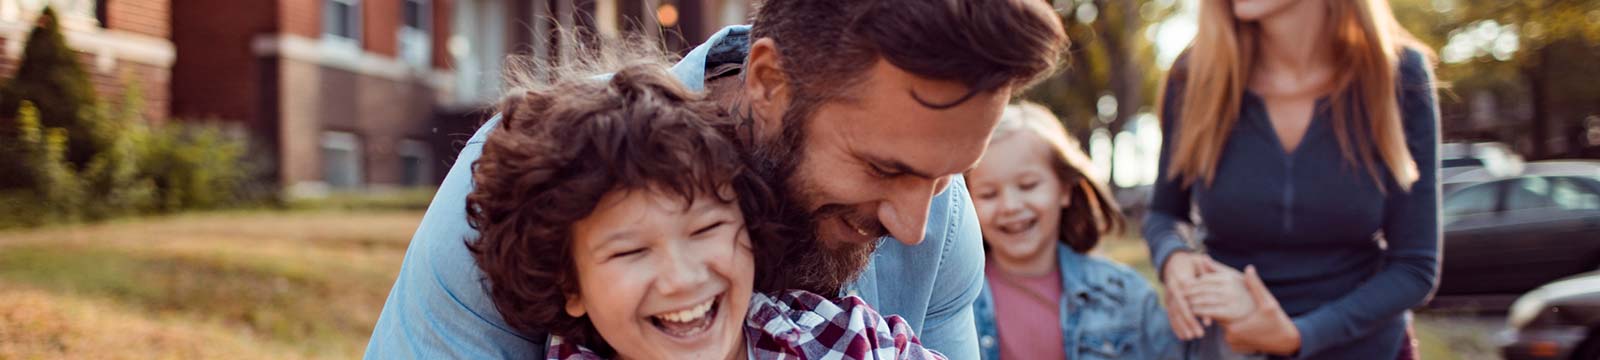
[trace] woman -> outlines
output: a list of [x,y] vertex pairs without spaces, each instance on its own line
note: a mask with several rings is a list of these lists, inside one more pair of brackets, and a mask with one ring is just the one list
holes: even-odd
[[1124,265],[1088,255],[1102,236],[1122,227],[1123,219],[1106,187],[1087,176],[1093,165],[1053,115],[1040,105],[1028,103],[1007,106],[979,165],[966,174],[980,221],[986,250],[986,283],[974,307],[983,359],[1097,359],[1104,358],[1159,359],[1177,358],[1182,347],[1170,330],[1156,293],[1142,277]]
[[[1221,294],[1202,284],[1202,275],[1220,266],[1240,269],[1253,266],[1246,276],[1259,306],[1245,319],[1221,321],[1227,344],[1236,350],[1302,358],[1382,359],[1408,356],[1406,309],[1422,304],[1436,284],[1439,252],[1437,162],[1437,112],[1429,66],[1422,48],[1397,24],[1385,0],[1202,0],[1200,32],[1168,78],[1162,108],[1165,135],[1151,211],[1143,231],[1168,290],[1169,319],[1178,337],[1187,340],[1205,336],[1204,322],[1228,304],[1246,299]],[[1183,230],[1193,219],[1203,220],[1204,252],[1191,246]]]

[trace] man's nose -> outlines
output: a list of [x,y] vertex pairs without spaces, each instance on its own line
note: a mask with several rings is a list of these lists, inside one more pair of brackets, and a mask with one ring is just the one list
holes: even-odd
[[880,221],[898,241],[908,245],[915,245],[921,243],[924,238],[929,209],[933,198],[949,181],[941,179],[936,181],[923,181],[906,184],[904,188],[892,192],[888,198],[879,205],[878,216]]

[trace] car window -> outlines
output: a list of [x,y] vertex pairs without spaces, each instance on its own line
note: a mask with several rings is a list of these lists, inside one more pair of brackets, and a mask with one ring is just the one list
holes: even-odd
[[1521,178],[1514,181],[1507,191],[1506,206],[1507,210],[1516,210],[1535,209],[1556,207],[1557,205],[1551,195],[1553,185],[1548,178],[1535,176]]
[[1572,177],[1550,177],[1550,197],[1557,207],[1568,210],[1600,210],[1600,193],[1581,179]]
[[1453,158],[1441,160],[1441,168],[1464,167],[1483,167],[1484,163],[1483,160],[1474,158]]
[[1448,217],[1490,212],[1494,211],[1498,186],[1500,182],[1473,185],[1448,194],[1443,203],[1443,214]]

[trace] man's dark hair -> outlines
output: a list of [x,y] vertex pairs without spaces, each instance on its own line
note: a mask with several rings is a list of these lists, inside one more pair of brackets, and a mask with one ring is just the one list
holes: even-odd
[[1053,71],[1063,54],[1067,39],[1059,17],[1045,0],[768,0],[758,5],[752,30],[753,39],[772,38],[776,43],[784,71],[801,102],[822,102],[831,94],[844,93],[880,58],[903,70],[922,77],[959,82],[969,87],[969,94],[948,103],[934,103],[912,94],[921,103],[932,108],[943,108],[957,105],[977,94],[1010,85],[1025,86]]
[[575,75],[550,84],[516,91],[500,103],[501,119],[484,144],[481,157],[473,163],[473,189],[466,198],[467,221],[480,235],[465,242],[486,279],[490,297],[507,324],[524,333],[547,331],[605,355],[612,352],[587,318],[574,318],[563,311],[568,295],[580,293],[572,249],[572,224],[592,214],[603,195],[615,191],[654,191],[684,200],[686,205],[704,196],[727,203],[736,202],[743,212],[755,263],[755,292],[769,292],[792,288],[827,292],[788,282],[778,271],[787,256],[801,256],[817,246],[800,240],[788,240],[783,228],[769,219],[776,217],[775,194],[749,169],[749,160],[730,137],[733,123],[719,107],[684,88],[661,64],[649,63],[626,66],[607,80]]

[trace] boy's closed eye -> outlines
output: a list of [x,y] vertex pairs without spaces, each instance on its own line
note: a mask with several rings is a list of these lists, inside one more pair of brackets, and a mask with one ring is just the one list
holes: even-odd
[[691,233],[691,237],[699,238],[703,235],[711,233],[715,230],[719,229],[729,224],[729,222],[725,220],[717,220],[709,224],[698,228]]
[[625,248],[614,252],[605,259],[610,260],[624,258],[636,255],[642,255],[649,249],[644,247],[640,247],[636,248]]

